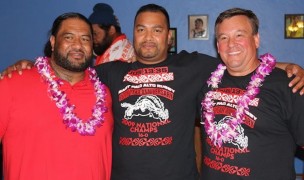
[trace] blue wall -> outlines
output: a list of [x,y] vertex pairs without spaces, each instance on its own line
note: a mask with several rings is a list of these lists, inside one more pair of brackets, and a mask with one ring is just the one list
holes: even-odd
[[[299,13],[304,13],[304,4],[303,0],[273,0],[269,1],[265,0],[257,0],[253,1],[245,0],[217,0],[213,1],[201,0],[189,0],[185,1],[181,0],[154,0],[153,2],[161,5],[166,7],[171,17],[171,27],[177,27],[178,38],[177,39],[178,45],[177,47],[178,51],[185,49],[191,51],[199,51],[216,57],[216,51],[214,47],[213,34],[213,26],[215,19],[220,12],[231,7],[239,7],[251,9],[255,12],[261,21],[260,30],[261,42],[260,53],[271,52],[277,57],[279,61],[285,61],[294,62],[304,67],[303,53],[304,39],[284,39],[284,14]],[[59,14],[70,11],[76,11],[88,16],[90,13],[94,4],[101,1],[93,0],[88,1],[82,0],[54,0],[50,1],[38,0],[3,0],[0,4],[0,53],[1,57],[0,72],[7,66],[22,58],[27,58],[32,59],[39,55],[42,55],[42,48],[47,39],[47,32],[50,28],[53,21]],[[132,28],[133,20],[136,10],[142,5],[152,2],[147,0],[129,0],[125,1],[119,0],[103,0],[112,5],[119,19],[125,33],[132,39]],[[200,41],[194,40],[188,40],[188,14],[209,14],[209,40]]]
[[[303,55],[304,45],[304,39],[284,39],[284,14],[304,14],[304,0],[273,0],[269,1],[265,0],[257,0],[253,1],[247,0],[214,0],[210,1],[204,0],[156,0],[152,1],[144,0],[102,0],[112,5],[120,21],[123,30],[132,40],[132,28],[134,15],[139,7],[145,4],[153,2],[163,6],[167,9],[171,17],[171,26],[177,28],[177,47],[178,51],[185,49],[189,51],[199,51],[213,56],[217,56],[214,44],[214,40],[213,27],[215,19],[220,12],[226,9],[234,7],[240,7],[250,9],[256,13],[260,20],[260,31],[261,45],[259,49],[260,54],[270,52],[277,57],[279,61],[285,61],[297,63],[304,67],[304,59]],[[49,1],[41,0],[2,0],[0,4],[0,72],[9,65],[22,58],[32,59],[43,54],[42,51],[44,43],[47,42],[48,32],[54,19],[60,14],[71,11],[77,11],[87,16],[91,13],[93,5],[102,1],[92,0],[88,1],[84,0],[53,0]],[[198,41],[196,40],[188,40],[188,16],[193,14],[207,14],[209,17],[209,40]],[[302,162],[297,159],[297,171],[302,173],[303,169]]]

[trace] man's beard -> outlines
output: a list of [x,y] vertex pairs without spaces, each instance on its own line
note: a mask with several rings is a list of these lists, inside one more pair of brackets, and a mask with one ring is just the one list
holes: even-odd
[[113,40],[108,34],[108,32],[107,32],[105,37],[102,41],[102,42],[97,43],[99,44],[94,44],[93,49],[94,49],[94,53],[99,56],[104,54],[104,53],[111,45],[113,41]]
[[69,60],[67,55],[65,58],[58,50],[54,50],[54,60],[57,65],[63,68],[72,72],[82,72],[86,70],[91,64],[92,62],[92,55],[91,55],[88,57],[85,56],[85,61],[81,63],[76,64]]

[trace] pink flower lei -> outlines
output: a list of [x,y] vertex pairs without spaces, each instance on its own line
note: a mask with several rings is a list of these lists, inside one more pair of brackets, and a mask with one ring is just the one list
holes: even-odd
[[236,130],[237,126],[242,123],[245,117],[245,111],[248,111],[249,109],[248,105],[255,97],[259,92],[259,88],[267,75],[270,73],[275,66],[276,62],[275,58],[270,54],[266,53],[260,57],[261,61],[260,66],[256,70],[255,74],[252,76],[248,86],[246,87],[247,91],[238,99],[236,111],[234,117],[226,121],[225,123],[227,126],[218,127],[214,121],[215,116],[213,110],[214,101],[212,100],[214,95],[214,89],[218,88],[218,85],[221,81],[223,75],[226,68],[223,64],[219,64],[217,70],[211,73],[211,76],[207,82],[208,86],[211,86],[213,90],[206,93],[205,97],[201,104],[203,108],[202,119],[205,119],[205,121],[200,123],[204,124],[205,130],[207,134],[213,143],[215,145],[221,147],[222,143],[224,143],[234,139],[238,134]]
[[50,74],[50,67],[48,63],[48,59],[45,57],[37,57],[35,64],[40,74],[48,85],[48,91],[52,100],[56,102],[56,106],[60,109],[60,111],[63,116],[63,123],[73,131],[73,132],[78,131],[82,135],[94,135],[96,131],[96,127],[102,126],[104,119],[104,113],[108,110],[105,106],[105,99],[106,91],[105,87],[99,80],[94,69],[88,68],[89,75],[90,81],[94,84],[94,88],[96,97],[96,102],[94,106],[92,111],[92,115],[87,122],[83,122],[73,111],[75,106],[70,104],[68,99],[66,93],[58,89],[62,83],[62,81],[53,79],[55,76]]

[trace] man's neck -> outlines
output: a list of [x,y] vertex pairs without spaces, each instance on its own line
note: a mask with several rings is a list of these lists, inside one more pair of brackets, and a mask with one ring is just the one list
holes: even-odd
[[113,34],[112,38],[112,42],[118,37],[123,33],[116,33],[114,34]]
[[230,75],[235,76],[245,76],[251,73],[260,65],[260,61],[258,59],[254,59],[250,64],[247,64],[249,65],[240,69],[234,68],[236,69],[230,68],[229,67],[228,65],[227,67],[227,71],[228,71]]
[[143,64],[150,65],[152,65],[160,63],[166,60],[168,56],[167,55],[161,58],[154,58],[148,59],[150,58],[143,58],[138,56],[137,55],[136,60]]
[[50,63],[50,67],[51,66],[56,76],[68,82],[72,85],[73,85],[80,81],[84,79],[85,75],[85,72],[73,72],[65,69],[59,66],[53,61],[51,59]]

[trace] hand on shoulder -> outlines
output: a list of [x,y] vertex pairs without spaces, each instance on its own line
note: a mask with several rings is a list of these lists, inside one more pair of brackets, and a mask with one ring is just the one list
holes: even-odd
[[34,66],[34,62],[29,60],[22,59],[22,60],[17,61],[16,63],[12,65],[7,67],[2,73],[1,71],[0,78],[1,79],[5,78],[4,77],[4,76],[8,76],[10,79],[12,76],[12,72],[14,71],[18,71],[18,74],[21,75],[22,75],[22,70],[25,69],[30,69]]

